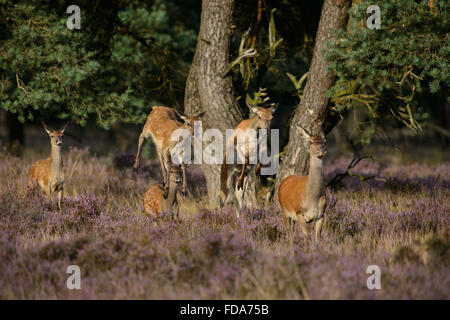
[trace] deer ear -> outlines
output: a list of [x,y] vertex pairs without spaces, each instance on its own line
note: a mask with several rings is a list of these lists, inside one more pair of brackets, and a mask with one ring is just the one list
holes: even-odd
[[63,129],[62,127],[59,131],[62,133],[64,133],[64,132],[68,126],[70,122],[69,120],[63,127]]
[[246,102],[247,105],[252,112],[257,113],[258,113],[258,107],[248,102]]
[[41,121],[42,124],[46,132],[49,134],[51,133],[51,130],[47,127],[45,123]]
[[270,110],[273,115],[278,108],[279,104],[279,103],[272,103],[270,108],[268,109]]
[[184,114],[176,110],[174,110],[178,117],[179,117],[185,121],[189,118]]
[[206,113],[206,111],[202,112],[194,116],[195,119],[198,120],[202,119]]
[[310,139],[312,136],[308,131],[298,124],[297,123],[297,127],[298,127],[305,138]]

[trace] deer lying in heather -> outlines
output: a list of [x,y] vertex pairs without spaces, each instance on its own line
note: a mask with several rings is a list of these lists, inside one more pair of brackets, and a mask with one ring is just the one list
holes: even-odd
[[324,213],[326,205],[326,198],[324,192],[324,184],[322,174],[322,159],[326,152],[326,141],[322,132],[317,135],[312,135],[301,127],[299,127],[303,135],[308,139],[310,146],[310,154],[309,171],[308,176],[292,175],[285,178],[280,184],[278,194],[283,220],[286,227],[288,226],[288,219],[298,221],[304,234],[308,234],[306,224],[315,221],[315,239],[318,241],[324,219]]
[[[158,156],[161,166],[164,187],[168,189],[170,167],[172,166],[172,160],[170,156],[171,151],[178,143],[178,141],[172,141],[171,137],[173,132],[178,129],[184,129],[191,133],[191,137],[194,132],[194,123],[201,120],[205,113],[203,112],[194,116],[189,116],[179,113],[173,108],[158,106],[154,106],[147,119],[139,138],[138,147],[134,168],[137,169],[140,163],[141,148],[144,140],[151,136],[155,144]],[[185,196],[187,190],[185,164],[181,161],[180,161],[183,174],[183,183],[182,192]],[[177,117],[183,121],[184,122],[179,121]]]
[[63,193],[64,183],[65,179],[63,169],[63,162],[61,154],[61,148],[64,132],[68,125],[67,122],[61,130],[51,130],[43,123],[42,123],[46,132],[49,135],[51,144],[51,156],[46,159],[40,160],[34,163],[31,168],[29,180],[29,184],[31,185],[36,182],[43,190],[49,198],[53,192],[58,192],[58,207],[61,211],[61,201]]
[[172,166],[170,169],[169,180],[170,178],[170,186],[169,190],[165,189],[161,184],[151,185],[143,197],[143,203],[144,209],[147,214],[152,214],[159,215],[162,211],[167,210],[171,210],[178,218],[178,207],[177,194],[179,189],[179,185],[181,181],[181,176],[182,170],[176,166]]
[[[272,104],[270,108],[257,107],[247,102],[247,106],[256,114],[248,119],[241,121],[239,125],[235,128],[233,133],[227,142],[227,151],[230,145],[243,159],[242,164],[227,164],[227,153],[224,154],[224,161],[221,167],[220,184],[220,206],[223,207],[227,200],[230,190],[232,190],[236,204],[236,214],[239,218],[243,205],[245,192],[249,174],[254,168],[257,174],[262,166],[259,161],[256,165],[249,163],[250,156],[258,155],[258,141],[249,137],[249,129],[253,129],[257,132],[261,129],[269,129],[273,114],[276,110],[279,104]],[[239,136],[248,136],[250,139],[239,139]]]

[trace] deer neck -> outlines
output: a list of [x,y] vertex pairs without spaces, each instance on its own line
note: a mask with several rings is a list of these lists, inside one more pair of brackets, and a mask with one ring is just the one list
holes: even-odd
[[323,183],[322,170],[322,160],[312,155],[311,152],[309,170],[307,184],[306,189],[307,187],[307,207],[312,208],[317,206],[320,197],[323,191],[323,187],[324,187]]
[[250,124],[248,128],[251,129],[257,130],[259,129],[258,116],[256,115],[250,118],[251,119]]
[[[166,209],[171,210],[173,209],[177,202],[176,196],[178,187],[175,185],[176,186],[169,187],[169,190],[167,198],[164,199],[164,205]],[[172,185],[175,183],[171,183]]]
[[61,150],[61,146],[51,144],[51,172],[53,176],[58,176],[61,174],[62,170],[62,161]]

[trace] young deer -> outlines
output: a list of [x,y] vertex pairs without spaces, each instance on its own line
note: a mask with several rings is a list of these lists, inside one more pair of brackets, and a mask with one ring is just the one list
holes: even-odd
[[[273,104],[268,108],[258,107],[248,103],[246,104],[256,115],[240,122],[227,142],[227,150],[230,146],[237,151],[238,157],[242,157],[242,164],[226,164],[227,154],[224,154],[224,161],[221,167],[220,184],[220,206],[223,207],[227,200],[230,190],[232,190],[236,204],[236,214],[238,218],[242,210],[246,186],[248,181],[247,177],[254,168],[257,174],[262,166],[259,160],[255,168],[254,164],[249,165],[249,157],[257,155],[258,149],[258,142],[251,138],[250,129],[254,129],[257,134],[260,129],[269,129],[273,114],[276,110],[279,104]],[[238,138],[248,137],[248,139],[240,139]]]
[[30,185],[37,182],[49,198],[53,192],[58,192],[58,207],[61,211],[61,201],[63,192],[65,177],[64,179],[63,162],[61,154],[61,148],[64,132],[68,125],[67,122],[61,130],[50,130],[42,121],[45,131],[49,134],[51,145],[51,156],[46,159],[40,160],[34,163],[31,168],[29,182]]
[[159,215],[162,211],[167,210],[171,210],[178,218],[178,207],[177,194],[181,180],[181,176],[182,170],[176,166],[172,166],[170,169],[170,173],[169,177],[170,181],[170,187],[168,191],[160,184],[151,185],[143,197],[143,203],[144,209],[147,214],[152,214]]
[[291,175],[282,180],[280,184],[278,194],[284,223],[287,227],[289,218],[299,222],[304,234],[308,234],[306,224],[315,221],[315,239],[318,241],[324,219],[324,213],[326,205],[326,198],[324,192],[324,184],[322,174],[322,159],[326,152],[326,141],[322,132],[317,135],[312,135],[301,127],[299,127],[302,133],[308,140],[310,144],[310,154],[309,171],[308,176]]
[[[144,140],[151,136],[155,144],[158,156],[161,166],[164,187],[168,189],[169,173],[172,162],[170,155],[171,149],[178,144],[178,141],[172,141],[171,137],[173,132],[178,129],[184,129],[190,132],[192,137],[194,130],[194,122],[201,120],[205,113],[203,112],[194,116],[189,116],[179,113],[173,108],[158,106],[154,106],[147,119],[139,138],[138,149],[134,166],[135,170],[139,167],[140,163],[141,148]],[[183,185],[182,192],[184,196],[187,190],[185,165],[180,161],[183,174]],[[177,117],[183,120],[181,123],[177,118]]]

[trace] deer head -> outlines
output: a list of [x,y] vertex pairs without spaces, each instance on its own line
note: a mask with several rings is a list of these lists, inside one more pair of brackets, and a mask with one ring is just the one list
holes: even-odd
[[326,140],[322,130],[316,130],[320,133],[316,134],[312,134],[305,129],[299,125],[297,125],[305,138],[309,142],[310,146],[310,151],[311,155],[319,159],[322,159],[325,155],[327,151],[326,142]]
[[170,170],[170,178],[169,176],[171,186],[178,186],[182,181],[182,169],[178,166],[172,166]]
[[42,122],[42,124],[45,130],[49,136],[51,141],[51,144],[56,146],[60,146],[62,144],[63,140],[64,132],[67,127],[69,124],[69,122],[68,122],[59,130],[52,130],[48,128],[44,122]]
[[278,103],[271,103],[269,108],[259,107],[252,104],[248,102],[246,102],[246,103],[250,110],[256,114],[258,118],[258,122],[257,126],[258,128],[267,129],[270,127],[271,120],[273,119],[273,115],[275,111],[276,111],[278,107]]
[[199,121],[203,118],[206,113],[206,111],[193,116],[190,116],[186,115],[183,113],[175,110],[175,112],[179,118],[180,118],[184,121],[184,125],[187,130],[192,134],[194,133],[194,125],[196,121]]

